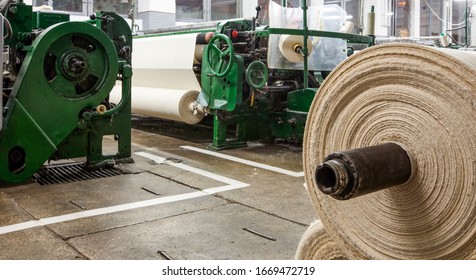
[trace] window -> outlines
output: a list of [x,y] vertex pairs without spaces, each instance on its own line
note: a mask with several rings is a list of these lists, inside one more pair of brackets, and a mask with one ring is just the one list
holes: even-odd
[[[301,7],[301,1],[299,0],[288,0],[286,1],[287,3],[287,7],[296,8]],[[276,2],[282,4],[283,1],[273,0]],[[309,5],[311,4],[309,0],[307,4]]]
[[[469,12],[469,8],[466,4],[466,1],[456,0],[451,1],[443,0],[421,0],[420,5],[420,36],[438,36],[443,33],[446,33],[452,37],[454,43],[466,45],[468,39],[466,33],[466,18]],[[451,12],[451,16],[447,16],[450,14]]]
[[106,11],[115,12],[122,15],[128,15],[132,7],[133,0],[71,0],[33,0],[32,3],[34,6],[38,6],[45,5],[52,6],[54,10],[61,11],[71,12],[75,13],[79,13],[83,15],[87,15],[91,14],[96,11]]
[[324,4],[336,4],[340,6],[342,5],[342,1],[340,0],[324,0]]
[[409,37],[410,35],[411,25],[410,27],[411,19],[411,6],[410,1],[397,0],[396,2],[395,0],[395,27],[394,32],[396,37]]
[[357,1],[353,0],[354,1],[348,1],[348,0],[344,2],[345,6],[345,10],[347,13],[347,20],[352,22],[354,25],[352,32],[353,33],[359,34],[361,30],[362,27],[360,26],[361,8],[362,0],[361,1]]
[[470,6],[467,7],[465,1],[453,1],[452,6],[452,27],[449,28],[453,30],[450,33],[456,43],[460,44],[465,45],[469,44],[468,39],[466,33],[466,17],[470,17],[469,12]]
[[324,5],[336,4],[340,6],[346,11],[347,15],[347,20],[352,22],[354,25],[354,29],[353,27],[352,33],[360,33],[361,29],[360,25],[361,9],[362,1],[364,0],[324,0]]
[[94,0],[93,4],[94,6],[93,7],[95,11],[109,11],[114,12],[118,14],[125,15],[129,14],[130,11],[132,7],[132,0]]
[[[40,6],[44,5],[48,6],[53,7],[53,10],[67,12],[71,12],[77,14],[84,14],[84,15],[88,14],[87,8],[88,2],[85,0],[33,0],[32,3],[33,6]],[[91,1],[93,0],[88,0]]]
[[204,5],[203,0],[176,0],[176,19],[181,20],[205,20],[204,15]]
[[211,0],[211,20],[213,21],[217,20],[221,20],[233,18],[237,18],[239,14],[238,11],[238,5],[237,0]]
[[[83,13],[83,1],[81,0],[55,0],[53,1],[47,1],[49,2],[53,2],[53,9],[56,10],[74,12],[79,13]],[[43,4],[38,2],[46,2],[44,1],[35,1],[39,4],[41,5]]]
[[420,5],[420,36],[437,36],[441,34],[443,29],[444,5],[443,0],[421,0]]
[[241,9],[241,0],[176,0],[176,19],[180,21],[214,21],[230,19],[234,18],[238,18],[242,16]]

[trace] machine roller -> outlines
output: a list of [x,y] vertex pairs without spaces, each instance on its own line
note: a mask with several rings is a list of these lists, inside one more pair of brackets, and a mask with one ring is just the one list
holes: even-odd
[[[33,12],[32,7],[19,1],[3,1],[2,5],[6,7],[3,15],[7,33],[4,40],[4,56],[9,60],[4,62],[2,124],[0,135],[0,182],[17,183],[27,180],[47,161],[53,160],[86,157],[86,167],[101,167],[107,165],[112,161],[130,160],[130,93],[132,38],[129,26],[120,16],[102,11],[89,22],[70,22],[67,14],[40,12]],[[114,109],[107,99],[117,79],[123,80],[122,100]],[[118,142],[117,154],[108,155],[102,152],[102,142],[105,135],[112,135]]]
[[327,258],[313,245],[325,235],[333,242],[335,249],[349,259],[474,259],[476,255],[476,176],[475,172],[476,122],[476,53],[452,49],[441,49],[410,44],[385,44],[364,50],[346,60],[334,70],[322,85],[312,104],[306,126],[303,155],[306,183],[316,210],[325,228],[310,227],[299,244],[299,258]]

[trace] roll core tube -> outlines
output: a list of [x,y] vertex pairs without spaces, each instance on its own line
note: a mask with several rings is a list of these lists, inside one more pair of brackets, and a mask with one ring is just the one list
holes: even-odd
[[411,177],[412,173],[411,159],[406,150],[396,143],[385,143],[385,144],[374,146],[333,153],[326,157],[324,162],[316,167],[315,174],[315,187],[324,194],[329,195],[338,200],[346,200],[405,183]]

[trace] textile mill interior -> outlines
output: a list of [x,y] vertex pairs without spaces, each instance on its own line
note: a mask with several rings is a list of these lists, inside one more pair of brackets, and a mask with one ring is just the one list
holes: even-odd
[[473,0],[160,0],[1,0],[0,5],[2,84],[0,127],[0,260],[393,260],[476,259],[476,135],[476,21]]

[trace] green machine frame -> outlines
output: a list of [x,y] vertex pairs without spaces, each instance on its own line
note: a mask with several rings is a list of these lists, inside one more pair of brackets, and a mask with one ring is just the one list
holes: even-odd
[[[4,13],[7,34],[4,42],[9,52],[9,63],[3,63],[9,74],[3,77],[3,99],[2,118],[3,124],[0,134],[0,182],[17,183],[28,180],[46,161],[87,157],[85,166],[89,168],[102,168],[116,162],[131,162],[131,103],[130,99],[132,70],[131,64],[132,46],[132,34],[129,26],[123,18],[113,13],[100,12],[88,22],[71,22],[67,14],[40,12],[33,12],[32,6],[17,1],[5,8]],[[109,95],[117,80],[122,80],[122,98],[120,103],[115,106],[109,103]],[[103,138],[110,134],[118,142],[117,154],[103,154]]]
[[[281,139],[291,142],[302,142],[307,114],[318,88],[310,88],[307,78],[302,79],[303,87],[287,92],[286,107],[282,110],[273,110],[269,99],[255,97],[253,93],[263,88],[269,77],[269,69],[258,56],[250,62],[246,63],[243,56],[234,52],[232,40],[225,34],[227,30],[247,31],[252,41],[258,38],[268,38],[271,34],[303,36],[303,45],[302,54],[304,58],[303,73],[302,77],[307,77],[308,70],[308,54],[307,37],[312,36],[344,39],[349,43],[370,45],[374,45],[374,37],[353,34],[312,30],[308,30],[307,23],[307,2],[302,0],[303,16],[303,29],[270,28],[266,27],[254,30],[253,23],[249,21],[231,21],[219,24],[215,31],[215,35],[208,44],[203,53],[203,62],[201,70],[201,79],[202,91],[206,98],[208,107],[213,115],[213,141],[209,148],[217,150],[238,147],[247,145],[247,141]],[[250,87],[251,95],[250,102],[244,102],[242,95],[243,87],[246,83]],[[234,135],[229,134],[230,130],[234,131]]]

